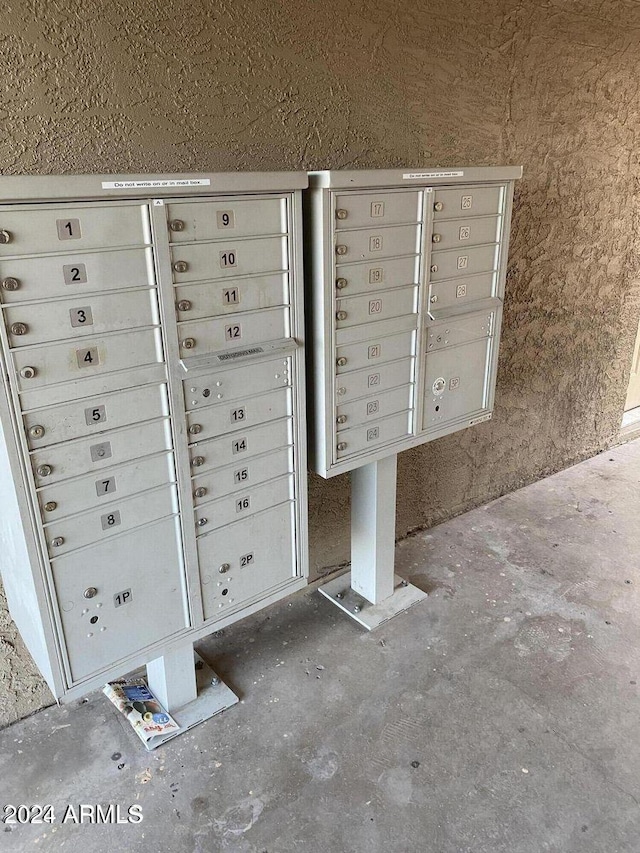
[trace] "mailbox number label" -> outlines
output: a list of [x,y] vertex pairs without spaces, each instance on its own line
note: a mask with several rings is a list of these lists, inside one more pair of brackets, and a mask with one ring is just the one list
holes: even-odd
[[119,511],[116,510],[101,516],[101,524],[103,530],[107,530],[113,527],[119,526],[121,523],[121,517]]
[[371,218],[379,218],[384,216],[384,202],[371,202]]
[[471,209],[472,205],[473,197],[470,195],[466,195],[461,197],[461,209],[466,210]]
[[58,238],[60,240],[80,239],[82,235],[81,232],[80,219],[58,219],[56,222]]
[[382,313],[383,303],[381,299],[374,300],[369,300],[369,314],[377,314]]
[[375,427],[367,430],[367,441],[375,440],[379,438],[379,427]]
[[76,327],[89,326],[93,325],[92,310],[90,306],[74,309],[70,309],[69,313],[72,327]]
[[85,264],[69,264],[67,265],[63,265],[63,275],[65,284],[82,283],[87,283],[87,277],[86,268]]
[[381,353],[381,347],[380,343],[375,345],[368,346],[368,359],[374,359],[380,357]]
[[369,243],[369,250],[373,252],[373,251],[377,251],[382,250],[383,244],[383,240],[382,236],[371,236]]
[[459,256],[457,259],[457,269],[467,269],[468,265],[468,256]]
[[107,422],[106,410],[105,405],[98,406],[86,408],[84,411],[86,424],[89,425],[93,425],[99,423]]
[[380,375],[381,374],[377,373],[376,374],[372,374],[368,376],[368,387],[377,386],[380,384]]
[[221,229],[235,228],[235,215],[233,210],[228,210],[224,211],[217,211],[217,227]]
[[373,268],[369,270],[369,284],[375,284],[383,282],[384,276],[384,268]]
[[376,401],[371,401],[367,403],[366,412],[367,416],[378,413],[379,411],[379,400],[374,400]]
[[228,341],[232,341],[242,339],[241,324],[234,324],[225,327],[225,339]]
[[234,304],[234,305],[239,303],[239,293],[237,287],[231,288],[226,288],[222,290],[223,296],[223,303],[229,305]]
[[231,411],[230,415],[230,419],[232,423],[240,422],[245,420],[246,416],[246,411],[245,407],[241,407]]
[[470,227],[468,226],[462,226],[459,230],[459,240],[466,240],[470,238]]
[[254,556],[253,552],[240,556],[240,567],[246,567],[252,565],[254,561]]
[[130,588],[129,589],[119,592],[114,595],[114,606],[117,607],[130,603],[132,600],[132,592]]
[[226,250],[221,252],[220,253],[220,264],[221,268],[237,267],[237,259],[235,250]]
[[460,387],[460,377],[455,377],[450,379],[449,384],[449,390],[454,390]]
[[456,298],[461,298],[466,297],[467,293],[467,288],[466,284],[461,284],[463,285],[458,285],[456,289]]
[[247,496],[236,500],[235,504],[237,513],[243,512],[250,508],[251,500],[249,496]]
[[249,478],[249,471],[248,467],[246,467],[235,471],[233,476],[235,483],[239,483],[247,481]]
[[96,492],[98,496],[115,492],[117,490],[115,477],[108,478],[102,479],[95,482]]
[[247,451],[247,442],[246,438],[242,438],[237,440],[233,441],[232,446],[232,453],[235,454]]
[[77,350],[76,349],[77,363],[80,368],[96,366],[100,363],[98,351],[95,347],[85,349]]

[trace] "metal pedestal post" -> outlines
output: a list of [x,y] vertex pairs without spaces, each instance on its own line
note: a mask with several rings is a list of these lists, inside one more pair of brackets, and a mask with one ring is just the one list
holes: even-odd
[[203,659],[195,652],[191,643],[187,643],[146,664],[147,680],[150,688],[167,711],[169,711],[180,727],[180,731],[170,733],[165,737],[156,737],[148,748],[154,748],[230,707],[240,700],[221,680]]
[[397,456],[393,455],[376,462],[370,463],[351,472],[352,495],[351,502],[351,571],[320,587],[319,591],[365,628],[371,630],[426,598],[427,594],[394,574]]

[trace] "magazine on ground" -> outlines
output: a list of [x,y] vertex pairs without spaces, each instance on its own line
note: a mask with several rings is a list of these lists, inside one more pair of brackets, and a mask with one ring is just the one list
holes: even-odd
[[148,749],[152,749],[167,739],[167,735],[177,734],[182,729],[162,706],[150,689],[143,678],[128,680],[121,680],[108,683],[103,687],[103,692],[122,714],[126,717],[133,729]]

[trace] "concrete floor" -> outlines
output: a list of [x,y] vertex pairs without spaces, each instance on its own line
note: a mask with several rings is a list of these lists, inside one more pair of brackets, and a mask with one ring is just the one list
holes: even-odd
[[141,804],[145,820],[137,826],[21,826],[0,830],[1,851],[82,849],[83,853],[112,850],[259,853],[508,853],[637,853],[640,849],[640,444],[637,440],[401,543],[397,550],[397,570],[430,593],[429,600],[368,635],[310,589],[205,643],[202,650],[243,699],[241,704],[149,755],[100,693],[71,707],[47,710],[0,732],[0,803],[53,803],[60,817],[66,803]]

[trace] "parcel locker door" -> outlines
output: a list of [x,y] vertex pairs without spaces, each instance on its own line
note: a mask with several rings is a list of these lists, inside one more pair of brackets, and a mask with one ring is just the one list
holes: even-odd
[[465,418],[480,414],[485,410],[488,402],[490,358],[493,341],[492,337],[453,347],[446,348],[428,354],[426,360],[423,430],[435,430]]
[[286,503],[197,539],[205,620],[212,620],[223,617],[227,611],[238,609],[244,604],[268,594],[297,576],[294,541],[295,503]]
[[73,681],[77,682],[152,644],[168,638],[188,627],[183,598],[183,571],[178,519],[171,517],[55,559],[51,563],[56,597]]

